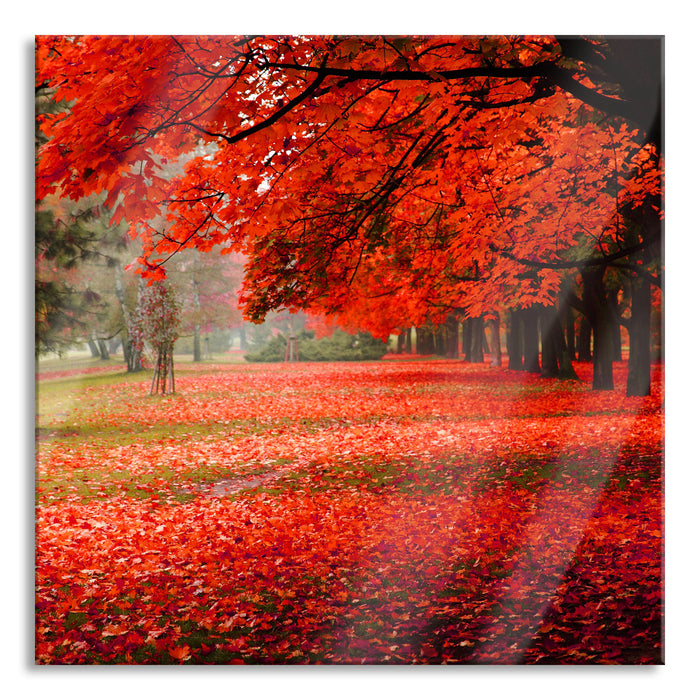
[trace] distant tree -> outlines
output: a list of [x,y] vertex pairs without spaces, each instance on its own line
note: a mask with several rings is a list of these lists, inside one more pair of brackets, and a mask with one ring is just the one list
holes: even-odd
[[93,240],[92,233],[78,220],[66,223],[56,219],[51,210],[38,210],[35,214],[35,356],[50,352],[60,353],[75,344],[77,336],[88,337],[96,319],[104,310],[104,304],[99,295],[85,283],[79,267],[86,259],[88,249]]
[[150,394],[159,394],[175,393],[173,353],[174,343],[178,336],[179,316],[181,306],[169,282],[161,279],[144,288],[139,302],[140,321],[143,332],[143,338],[153,351],[155,358]]
[[193,361],[197,362],[202,360],[201,337],[203,333],[208,333],[214,328],[239,328],[243,322],[242,314],[238,306],[238,297],[243,275],[243,257],[237,254],[221,255],[218,249],[205,252],[190,250],[184,251],[171,263],[168,276],[175,286],[182,301],[181,335],[192,337]]

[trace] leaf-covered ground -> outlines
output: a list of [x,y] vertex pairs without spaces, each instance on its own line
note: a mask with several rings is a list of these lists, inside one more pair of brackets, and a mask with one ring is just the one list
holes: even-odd
[[[177,373],[176,396],[148,397],[149,377],[108,374],[40,379],[38,390],[36,538],[36,662],[41,664],[436,663],[658,664],[663,662],[663,369],[657,366],[652,397],[624,397],[625,366],[616,364],[614,392],[591,392],[589,382],[560,382],[453,361],[387,361],[374,363],[183,367]],[[591,367],[577,364],[579,375],[588,381]]]

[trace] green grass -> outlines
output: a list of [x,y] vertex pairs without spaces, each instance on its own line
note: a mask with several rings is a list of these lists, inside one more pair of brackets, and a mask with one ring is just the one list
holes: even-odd
[[37,439],[40,444],[47,443],[59,438],[63,444],[70,445],[84,444],[88,442],[99,442],[109,446],[127,445],[136,442],[180,441],[218,434],[224,437],[237,437],[261,433],[277,426],[275,423],[269,423],[255,419],[243,419],[223,424],[219,422],[185,423],[157,423],[146,425],[137,423],[117,425],[107,422],[75,423],[79,415],[72,417],[70,421],[60,423],[56,422],[49,427],[44,427],[48,422],[43,417],[38,427]]

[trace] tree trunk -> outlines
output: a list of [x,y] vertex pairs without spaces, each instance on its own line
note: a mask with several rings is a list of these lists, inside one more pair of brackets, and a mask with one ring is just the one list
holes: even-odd
[[[127,365],[127,373],[135,372],[143,370],[143,364],[142,353],[135,348],[132,336],[133,332],[133,319],[127,307],[125,297],[121,276],[118,266],[115,266],[115,293],[120,304],[124,321],[126,332],[122,336],[122,344],[125,361]],[[142,287],[142,280],[139,280],[139,290],[141,293]]]
[[417,354],[422,355],[426,354],[425,351],[425,342],[424,329],[421,327],[416,327],[416,350]]
[[127,366],[127,372],[129,367],[130,354],[131,352],[130,343],[128,339],[128,334],[125,332],[121,332],[121,341],[124,361]]
[[435,354],[442,356],[446,355],[445,354],[445,339],[444,326],[441,325],[433,330],[434,345],[435,349]]
[[566,319],[566,346],[570,361],[576,360],[576,344],[575,321],[573,310],[567,303],[566,305],[565,315]]
[[522,340],[522,319],[520,310],[511,310],[507,327],[507,332],[506,339],[508,358],[508,369],[521,371],[523,369],[522,352],[523,341]]
[[425,328],[425,352],[430,355],[435,354],[435,338],[433,329],[429,328]]
[[90,350],[92,358],[100,358],[100,350],[97,344],[94,339],[90,338],[87,342]]
[[525,371],[533,373],[540,373],[539,352],[539,344],[538,321],[539,311],[537,307],[531,307],[521,312],[523,320],[523,345],[524,367]]
[[[573,314],[571,308],[564,299],[560,299],[560,304],[556,314],[556,318],[554,330],[554,345],[558,366],[558,378],[563,379],[567,379],[580,380],[573,367],[572,362],[573,345],[575,338],[573,331]],[[568,330],[570,324],[572,332],[569,336],[569,340],[572,344],[571,346],[567,341],[564,331],[564,324],[566,324]]]
[[638,276],[632,280],[631,305],[631,315],[629,327],[629,352],[628,371],[626,391],[627,396],[645,396],[650,394],[651,378],[651,352],[650,348],[651,330],[651,289],[649,281],[642,276]]
[[483,349],[484,321],[483,317],[469,319],[472,323],[471,344],[471,349],[470,356],[471,362],[478,363],[483,363],[484,359]]
[[434,353],[434,338],[432,330],[426,327],[421,327],[417,329],[418,344],[419,346],[418,353],[422,355],[430,355]]
[[404,332],[402,331],[398,333],[397,340],[397,346],[396,350],[397,354],[402,354],[404,350]]
[[412,327],[408,327],[405,332],[405,351],[408,355],[413,353],[412,344]]
[[553,306],[542,309],[540,316],[541,321],[542,349],[542,376],[551,378],[558,377],[559,373],[559,366],[557,358],[557,331],[561,332],[556,307]]
[[239,333],[240,349],[243,351],[247,350],[247,339],[245,326],[241,325],[239,328]]
[[589,319],[584,315],[582,315],[580,321],[577,351],[579,361],[584,362],[590,362],[592,359],[591,349],[592,329]]
[[582,271],[583,285],[583,302],[592,327],[593,337],[593,390],[612,390],[614,386],[612,369],[614,349],[612,335],[612,325],[610,317],[610,309],[606,296],[604,282],[605,267],[600,266],[593,268],[587,268]]
[[100,359],[105,360],[109,360],[110,358],[109,352],[106,341],[103,339],[98,339],[97,344],[98,342],[99,351],[100,355]]
[[457,358],[459,354],[459,350],[458,346],[459,342],[459,336],[458,332],[459,328],[458,322],[456,318],[451,316],[447,320],[445,325],[446,331],[446,354],[449,359]]
[[173,345],[164,343],[157,347],[157,355],[151,387],[150,395],[159,394],[164,394],[174,393],[175,389],[174,380]]
[[122,334],[122,344],[124,359],[127,366],[127,373],[143,371],[142,354],[139,352],[135,351],[132,340],[130,339],[129,334],[126,332]]
[[202,361],[201,342],[201,328],[198,324],[194,326],[193,347],[193,361],[198,362]]
[[484,353],[489,354],[491,353],[486,330],[488,325],[486,321],[482,319],[482,348]]
[[472,318],[467,318],[462,323],[462,345],[463,361],[467,362],[471,362],[472,328]]
[[489,320],[488,325],[490,329],[491,336],[490,351],[490,366],[501,368],[502,358],[500,338],[500,319],[498,313],[496,312],[494,317]]
[[561,379],[567,379],[580,380],[574,369],[572,363],[572,358],[570,353],[568,344],[566,342],[563,329],[561,323],[561,317],[557,316],[557,330],[555,336],[555,347],[559,368],[558,377]]
[[608,295],[609,311],[608,311],[611,327],[611,341],[613,345],[613,361],[622,361],[622,351],[620,313],[616,299],[617,291]]
[[202,362],[201,341],[201,327],[197,319],[199,318],[201,310],[201,303],[199,291],[199,286],[196,280],[192,276],[191,281],[192,296],[193,306],[195,310],[195,317],[193,343],[193,362]]

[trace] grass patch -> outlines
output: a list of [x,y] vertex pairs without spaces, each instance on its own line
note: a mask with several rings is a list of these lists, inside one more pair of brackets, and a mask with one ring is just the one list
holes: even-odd
[[202,423],[186,422],[155,423],[150,425],[139,423],[110,423],[108,417],[103,421],[76,424],[72,421],[47,427],[37,427],[36,438],[40,443],[58,440],[67,446],[98,442],[112,446],[165,441],[178,441],[204,438],[217,434],[224,438],[239,437],[266,432],[277,425],[254,419],[243,419],[223,424],[219,422],[206,422]]

